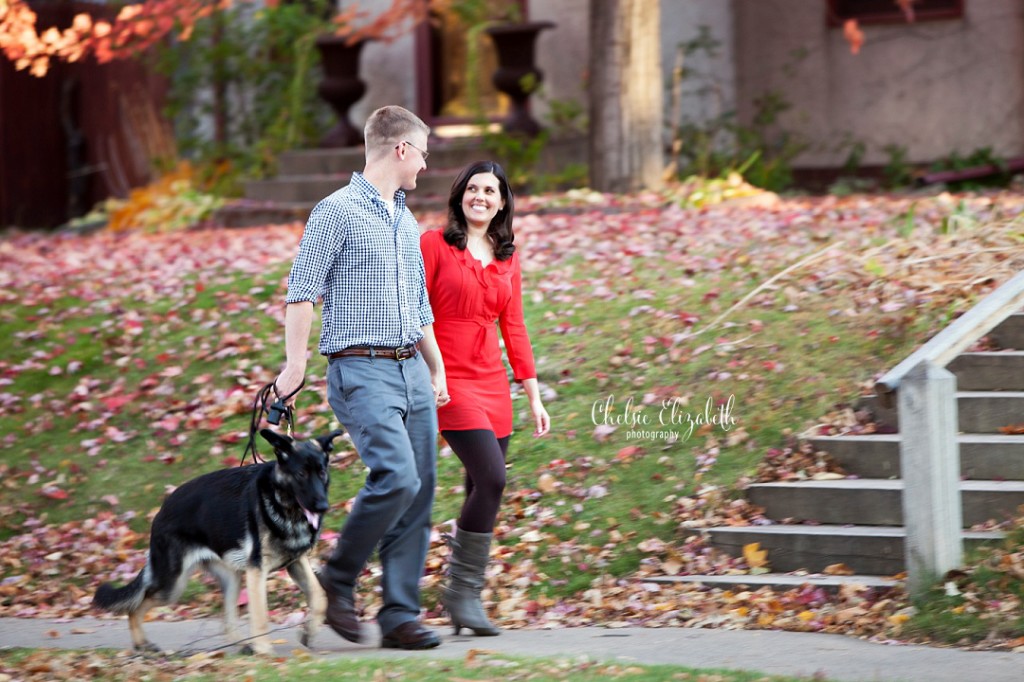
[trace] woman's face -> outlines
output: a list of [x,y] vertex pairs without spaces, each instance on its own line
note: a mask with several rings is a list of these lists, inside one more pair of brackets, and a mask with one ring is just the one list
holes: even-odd
[[504,208],[505,203],[501,195],[499,179],[491,172],[474,174],[469,180],[462,198],[462,209],[469,226],[486,228],[498,212]]

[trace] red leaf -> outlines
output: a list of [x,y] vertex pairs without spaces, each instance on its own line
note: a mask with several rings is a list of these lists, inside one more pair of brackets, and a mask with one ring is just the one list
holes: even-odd
[[135,396],[131,395],[122,395],[118,396],[113,396],[100,399],[108,410],[115,412],[125,405],[131,402]]
[[41,495],[47,498],[55,500],[63,500],[68,499],[69,495],[67,492],[53,485],[45,485],[40,491]]
[[626,446],[619,450],[615,457],[616,460],[621,461],[625,461],[630,459],[640,453],[642,449],[638,446],[632,445],[630,446]]

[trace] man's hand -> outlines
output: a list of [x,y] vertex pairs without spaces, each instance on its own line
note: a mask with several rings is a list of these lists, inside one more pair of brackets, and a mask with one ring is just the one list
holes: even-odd
[[432,373],[431,381],[434,392],[436,405],[439,407],[443,406],[449,403],[451,399],[448,393],[446,383],[446,379],[443,373],[439,376]]
[[446,377],[443,360],[435,338],[432,325],[426,325],[420,328],[424,335],[420,342],[420,351],[429,369],[435,398],[435,402],[438,407],[444,406],[450,402],[450,398],[447,388]]
[[285,402],[286,405],[294,407],[295,401],[299,391],[304,381],[304,368],[296,369],[291,365],[287,365],[275,381],[275,388],[278,397],[283,398],[290,396]]

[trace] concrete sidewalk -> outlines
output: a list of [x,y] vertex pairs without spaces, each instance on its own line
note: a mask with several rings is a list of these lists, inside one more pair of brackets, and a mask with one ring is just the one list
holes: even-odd
[[[921,646],[876,644],[844,636],[788,632],[667,628],[663,629],[586,627],[555,630],[505,630],[499,637],[452,636],[450,628],[437,629],[444,636],[441,647],[419,653],[378,649],[379,633],[373,623],[364,623],[364,631],[372,640],[366,645],[349,644],[326,627],[315,637],[313,651],[326,657],[386,657],[405,656],[461,659],[472,649],[522,657],[586,657],[596,660],[646,664],[675,664],[701,668],[720,668],[757,671],[768,674],[803,676],[824,675],[828,680],[838,682],[1005,682],[1024,680],[1024,655],[1007,652],[977,652]],[[126,649],[131,647],[126,619],[108,620],[85,618],[64,621],[4,618],[0,620],[0,647],[64,648],[71,649],[105,648]],[[219,618],[177,622],[156,621],[145,624],[149,639],[166,650],[196,652],[226,645]],[[298,627],[281,627],[271,635],[281,656],[298,647]]]

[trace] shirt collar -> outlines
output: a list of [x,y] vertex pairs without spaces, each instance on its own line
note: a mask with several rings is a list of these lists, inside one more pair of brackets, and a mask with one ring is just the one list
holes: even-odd
[[[383,201],[379,189],[367,180],[361,172],[354,172],[351,177],[350,185],[362,195],[372,200]],[[395,192],[394,199],[394,203],[396,214],[405,207],[405,192],[400,189]]]

